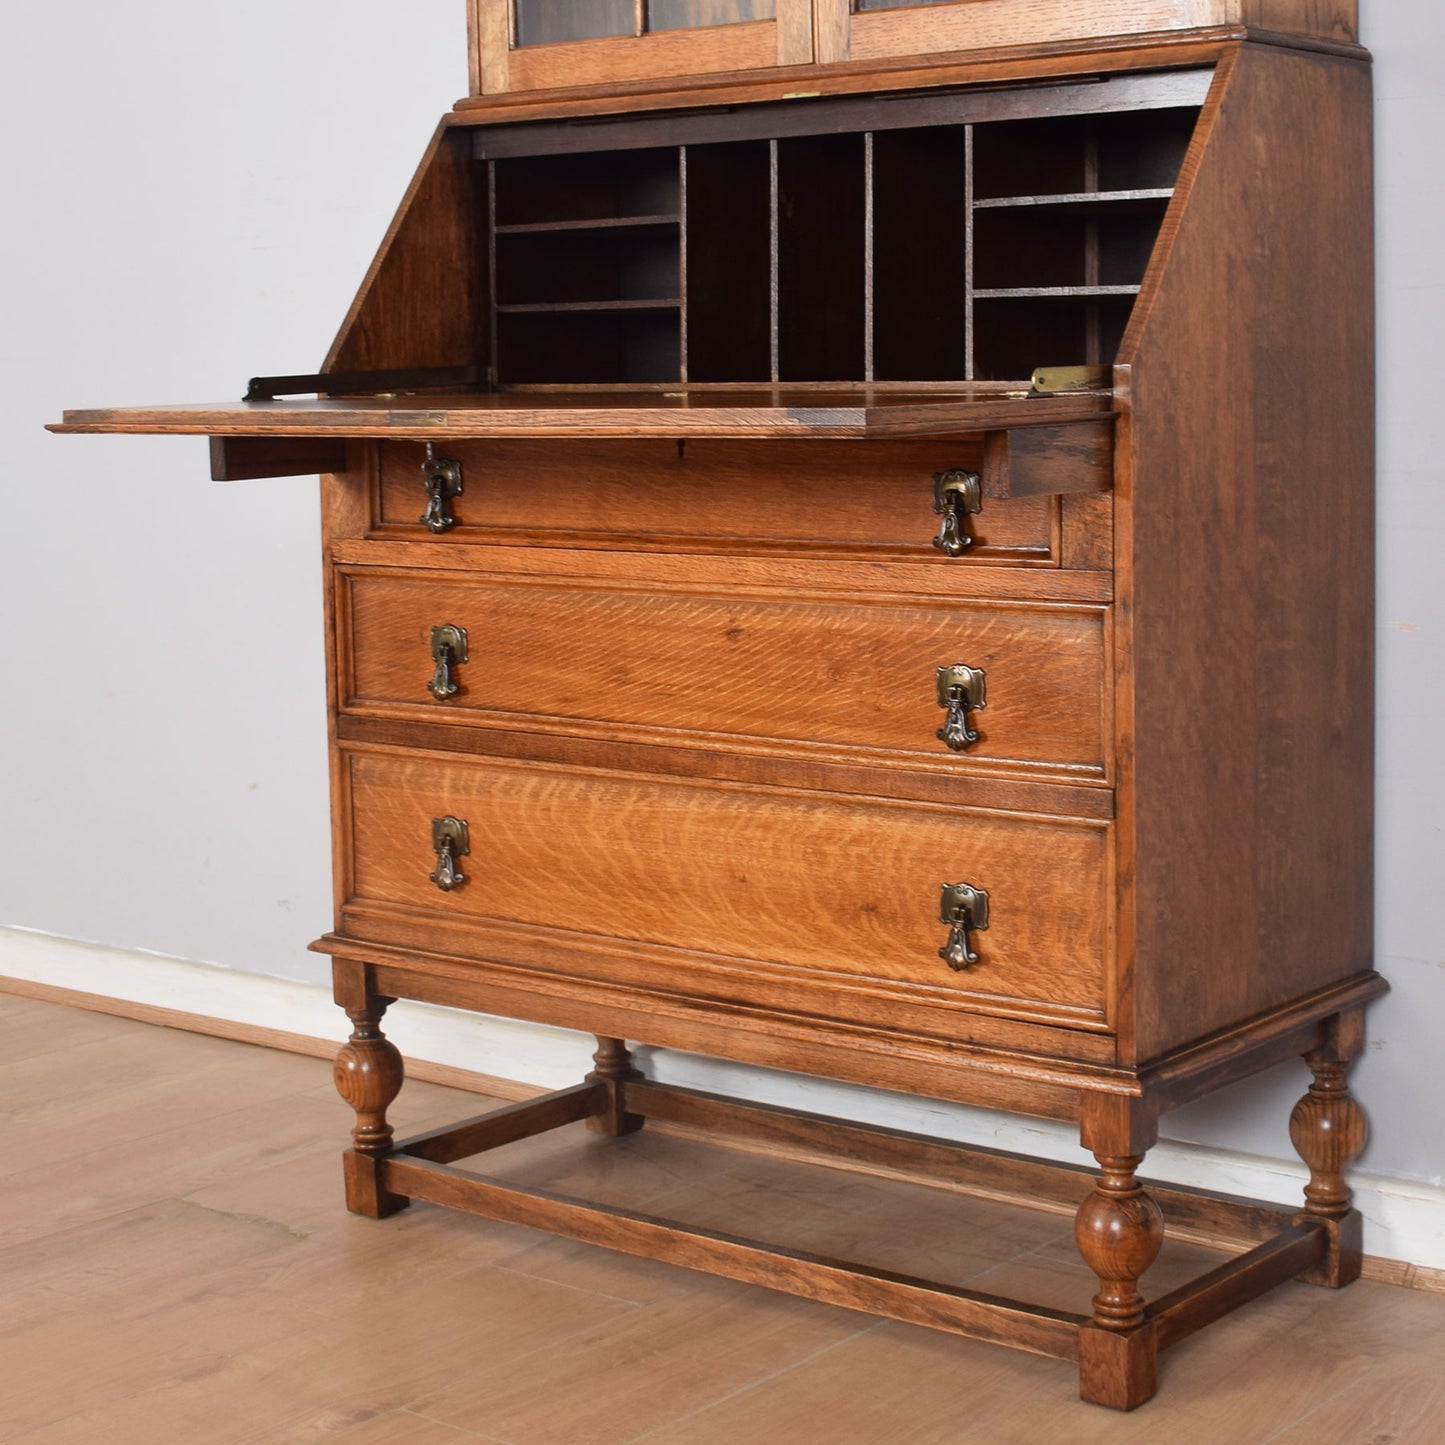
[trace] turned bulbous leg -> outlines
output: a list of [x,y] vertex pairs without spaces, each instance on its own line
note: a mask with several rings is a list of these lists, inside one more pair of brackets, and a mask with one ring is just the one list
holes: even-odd
[[394,1134],[385,1113],[400,1091],[405,1076],[400,1051],[381,1033],[380,1022],[390,999],[370,999],[365,1007],[347,1011],[354,1027],[350,1038],[337,1054],[333,1074],[338,1093],[355,1111],[356,1123],[352,1133],[353,1147],[344,1157],[348,1209],[377,1219],[405,1207],[409,1200],[382,1188],[376,1163],[390,1150]]
[[1163,1217],[1158,1205],[1139,1183],[1134,1173],[1143,1155],[1096,1155],[1102,1172],[1091,1194],[1083,1201],[1076,1216],[1075,1237],[1080,1254],[1098,1278],[1100,1288],[1093,1301],[1094,1316],[1080,1331],[1080,1385],[1082,1398],[1120,1410],[1129,1410],[1151,1398],[1157,1389],[1157,1344],[1153,1326],[1146,1318],[1138,1281],[1157,1256],[1163,1241]]
[[598,1048],[593,1057],[595,1068],[586,1076],[588,1081],[603,1083],[608,1089],[608,1102],[604,1111],[588,1118],[586,1122],[588,1129],[604,1135],[615,1137],[638,1131],[645,1121],[642,1116],[628,1113],[625,1106],[625,1087],[628,1082],[639,1081],[644,1077],[633,1065],[632,1055],[622,1039],[597,1036]]
[[1075,1236],[1080,1253],[1099,1278],[1100,1288],[1094,1300],[1094,1322],[1104,1329],[1127,1330],[1144,1322],[1144,1300],[1137,1288],[1139,1279],[1158,1255],[1163,1239],[1163,1219],[1157,1203],[1143,1190],[1134,1173],[1143,1156],[1098,1157],[1102,1172],[1093,1192],[1083,1202],[1076,1217]]
[[1363,1110],[1349,1092],[1346,1082],[1351,1060],[1330,1048],[1305,1056],[1313,1074],[1313,1083],[1291,1113],[1289,1128],[1293,1145],[1310,1170],[1310,1179],[1304,1191],[1306,1204],[1298,1220],[1323,1223],[1330,1241],[1325,1258],[1315,1268],[1299,1277],[1307,1282],[1338,1288],[1359,1277],[1362,1261],[1362,1220],[1352,1206],[1352,1193],[1344,1178],[1344,1170],[1363,1150],[1368,1137],[1368,1123]]

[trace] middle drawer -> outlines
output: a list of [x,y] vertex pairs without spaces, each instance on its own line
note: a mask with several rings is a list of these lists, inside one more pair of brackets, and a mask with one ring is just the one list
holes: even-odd
[[613,583],[582,586],[521,575],[394,571],[356,566],[337,578],[339,700],[343,713],[797,757],[866,761],[874,765],[1102,782],[1108,779],[1107,606],[1076,604],[889,599],[857,595],[717,595],[708,591]]

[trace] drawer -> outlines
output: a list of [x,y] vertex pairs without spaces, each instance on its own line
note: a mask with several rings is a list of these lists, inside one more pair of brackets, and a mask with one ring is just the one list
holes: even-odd
[[[886,603],[875,598],[783,594],[722,596],[647,586],[639,576],[586,586],[554,584],[529,575],[429,573],[356,568],[341,572],[341,696],[346,713],[535,730],[682,746],[849,759],[941,771],[1060,775],[1070,781],[1104,780],[1107,770],[1106,608],[1101,606],[967,602]],[[984,707],[954,714],[977,738],[954,750],[937,736],[949,717],[940,700],[938,670],[959,665],[979,673]],[[439,677],[432,649],[435,628],[464,632],[466,657]]]
[[[716,1000],[768,1003],[798,1012],[877,1023],[894,1007],[938,1015],[968,1010],[1097,1030],[1105,1020],[1110,829],[1104,824],[549,766],[367,749],[345,753],[352,851],[345,928],[364,938],[380,918],[405,919],[412,943],[436,950]],[[939,919],[942,887],[968,883],[989,893],[989,928],[970,935],[980,962],[956,973],[939,956],[949,930]],[[466,822],[471,852],[459,861],[466,881],[445,893],[434,884],[433,820],[450,816]]]
[[[1060,501],[1056,496],[988,497],[970,522],[975,544],[962,558],[945,558],[933,545],[941,521],[934,511],[933,474],[954,469],[982,471],[984,442],[976,437],[955,441],[912,442],[652,440],[455,442],[439,448],[462,465],[462,493],[451,503],[457,524],[441,535],[451,542],[514,540],[520,536],[546,544],[716,550],[720,546],[906,556],[950,569],[987,563],[1058,565]],[[430,537],[420,522],[426,504],[420,444],[385,442],[380,445],[376,531]]]

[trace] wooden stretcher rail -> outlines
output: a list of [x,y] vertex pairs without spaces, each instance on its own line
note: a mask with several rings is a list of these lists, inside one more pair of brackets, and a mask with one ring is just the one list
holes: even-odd
[[[745,1103],[697,1091],[649,1082],[624,1084],[625,1109],[646,1118],[711,1133],[783,1146],[790,1151],[804,1150],[873,1169],[1023,1205],[1072,1213],[1092,1188],[1097,1170],[1082,1166],[1051,1162],[992,1148],[956,1143],[879,1126],[844,1123],[827,1117],[767,1104]],[[1163,1209],[1171,1235],[1214,1243],[1251,1244],[1274,1239],[1293,1217],[1294,1211],[1258,1201],[1214,1194],[1142,1180],[1144,1186]]]
[[[791,1294],[1062,1359],[1078,1360],[1086,1317],[749,1239],[545,1190],[501,1183],[450,1166],[459,1160],[584,1119],[629,1115],[787,1146],[795,1151],[824,1146],[834,1158],[912,1174],[926,1169],[933,1180],[978,1194],[1072,1211],[1091,1186],[1091,1171],[873,1126],[851,1125],[807,1113],[633,1079],[593,1080],[411,1137],[376,1162],[377,1184],[386,1192],[501,1221],[538,1227],[568,1238],[773,1288]],[[1162,1350],[1319,1263],[1327,1251],[1328,1231],[1323,1221],[1299,1220],[1268,1206],[1165,1189],[1152,1190],[1172,1220],[1216,1232],[1228,1225],[1265,1242],[1148,1305],[1145,1322]]]
[[1078,1331],[1085,1318],[808,1253],[768,1246],[722,1233],[679,1225],[640,1213],[590,1203],[552,1192],[498,1184],[433,1161],[393,1156],[381,1161],[381,1181],[389,1191],[500,1221],[535,1226],[572,1239],[680,1265],[852,1309],[1011,1346],[1055,1358],[1078,1360]]
[[396,1147],[399,1153],[440,1163],[453,1162],[599,1114],[607,1102],[607,1090],[602,1084],[586,1083],[487,1113],[411,1137]]
[[1146,1306],[1146,1317],[1154,1321],[1160,1349],[1169,1347],[1283,1283],[1297,1277],[1324,1258],[1327,1246],[1327,1232],[1323,1223],[1305,1221]]

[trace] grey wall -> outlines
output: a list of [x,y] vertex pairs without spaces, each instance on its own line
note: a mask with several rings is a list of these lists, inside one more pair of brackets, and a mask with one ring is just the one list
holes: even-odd
[[[304,479],[213,486],[199,439],[51,438],[40,427],[66,407],[237,397],[249,373],[306,371],[318,366],[436,120],[466,86],[462,0],[254,0],[243,9],[164,0],[124,5],[56,2],[7,17],[5,196],[13,199],[3,231],[3,527],[0,531],[0,711],[5,741],[0,816],[0,922],[320,983],[326,970],[303,946],[330,923],[316,488]],[[1372,1014],[1372,1043],[1357,1080],[1377,1126],[1367,1168],[1441,1183],[1445,1148],[1438,1035],[1445,1008],[1445,938],[1438,907],[1445,877],[1444,598],[1438,579],[1445,520],[1437,362],[1445,349],[1439,238],[1445,225],[1440,149],[1445,13],[1433,0],[1366,0],[1364,30],[1378,60],[1381,412],[1378,960],[1396,989]],[[1291,1067],[1171,1117],[1171,1136],[1290,1158],[1284,1122],[1302,1077]],[[1344,479],[1319,479],[1324,508]]]
[[54,438],[40,429],[65,407],[238,398],[250,373],[310,372],[319,366],[439,116],[467,89],[463,0],[254,0],[243,7],[165,0],[26,5],[6,21],[7,222],[0,230],[5,288],[3,418],[3,709],[6,738],[0,869],[0,922],[319,982],[328,970],[304,945],[330,925],[330,877],[316,483],[305,478],[213,486],[203,438]]

